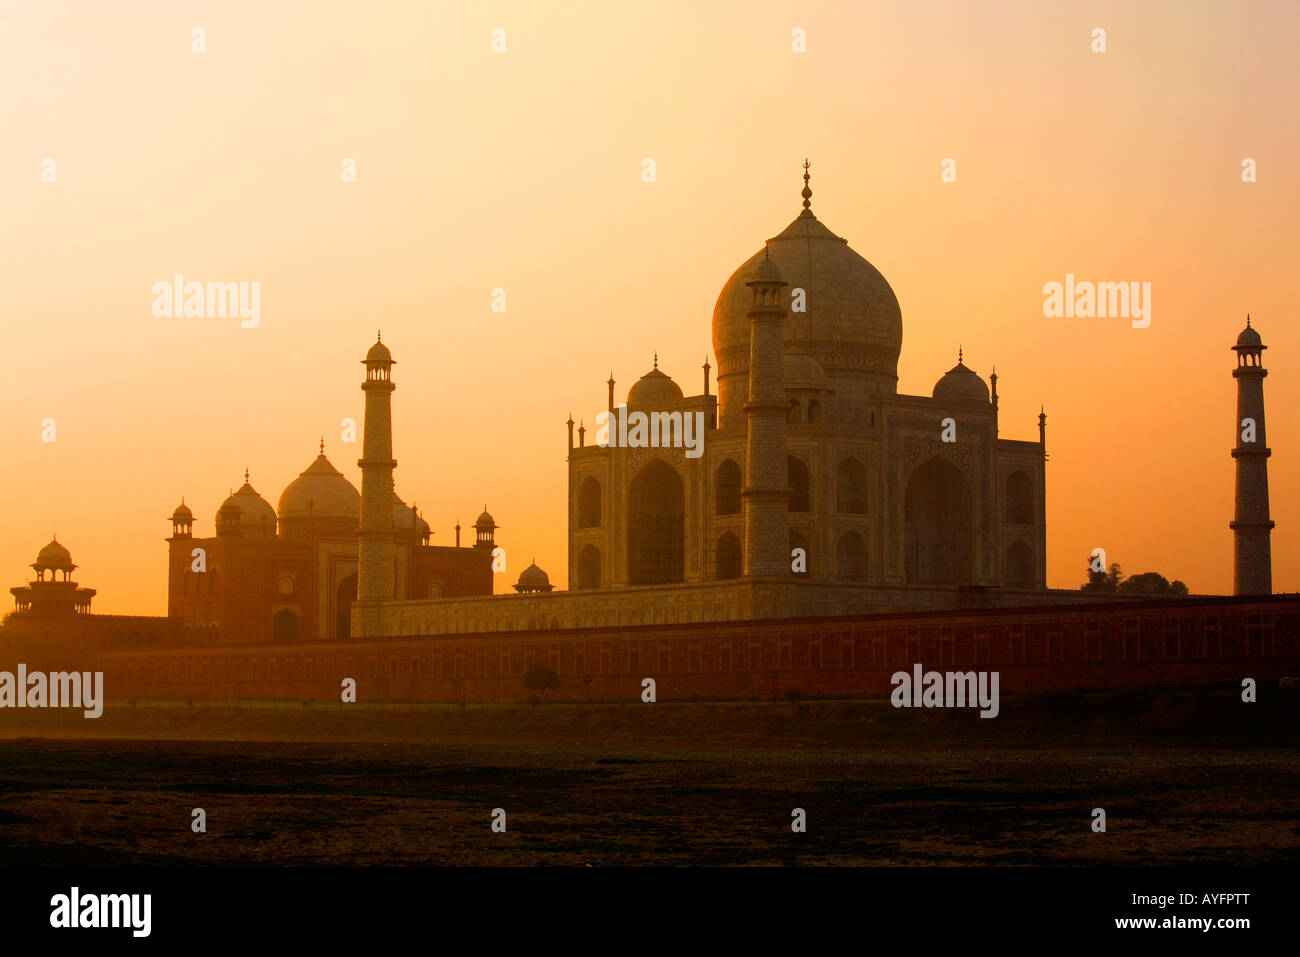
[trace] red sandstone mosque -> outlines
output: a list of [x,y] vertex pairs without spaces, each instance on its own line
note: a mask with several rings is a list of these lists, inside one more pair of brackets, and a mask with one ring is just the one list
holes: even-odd
[[[251,485],[246,471],[244,484],[228,496],[215,515],[215,536],[195,537],[193,512],[183,503],[173,512],[169,548],[169,618],[182,620],[185,635],[193,641],[289,641],[301,638],[347,638],[351,632],[351,608],[357,596],[359,492],[326,458],[323,439],[317,458],[281,492],[275,509]],[[496,524],[486,510],[476,522],[473,546],[460,548],[458,525],[455,547],[430,546],[430,529],[415,506],[407,506],[389,486],[387,516],[391,525],[391,593],[394,597],[431,599],[492,594],[491,560]]]

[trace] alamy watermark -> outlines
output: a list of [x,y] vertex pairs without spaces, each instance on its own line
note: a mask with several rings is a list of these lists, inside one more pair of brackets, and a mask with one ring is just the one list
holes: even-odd
[[1151,282],[1106,282],[1076,281],[1074,273],[1067,273],[1064,282],[1049,281],[1041,288],[1044,296],[1043,315],[1049,318],[1132,318],[1132,328],[1147,328],[1151,322]]
[[260,323],[260,281],[212,282],[185,281],[183,274],[176,273],[171,281],[158,281],[153,284],[152,293],[155,297],[151,309],[156,318],[229,318],[240,317],[242,328],[256,328]]
[[704,412],[647,412],[637,411],[629,413],[624,403],[612,411],[601,411],[596,418],[598,429],[595,443],[602,447],[658,448],[663,447],[684,448],[686,458],[698,458],[703,454]]
[[25,664],[21,663],[17,665],[17,674],[0,670],[0,708],[82,708],[85,718],[100,718],[103,710],[103,672],[28,672]]
[[895,672],[891,677],[891,684],[896,685],[891,695],[891,703],[896,708],[980,707],[980,718],[995,718],[999,712],[999,673],[983,671],[951,672],[942,673],[935,671],[923,672],[921,664],[917,663],[910,674],[904,671]]
[[149,937],[151,930],[151,894],[82,894],[78,886],[72,886],[68,894],[57,894],[51,897],[50,926],[56,928],[130,928],[135,938]]

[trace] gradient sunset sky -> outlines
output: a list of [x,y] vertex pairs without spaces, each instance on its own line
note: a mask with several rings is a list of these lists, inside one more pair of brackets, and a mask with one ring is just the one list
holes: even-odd
[[[394,442],[398,494],[420,506],[441,545],[488,504],[509,557],[503,592],[532,559],[566,585],[566,416],[594,423],[612,369],[620,397],[653,363],[697,394],[718,291],[734,269],[799,213],[803,158],[812,160],[813,212],[885,275],[900,301],[904,326],[899,392],[927,395],[963,346],[967,364],[985,376],[997,365],[1003,438],[1036,439],[1039,405],[1048,411],[1048,584],[1076,588],[1096,545],[1129,573],[1156,570],[1203,593],[1231,591],[1235,395],[1233,343],[1249,311],[1269,348],[1265,355],[1275,591],[1300,591],[1300,329],[1296,288],[1300,275],[1300,3],[657,2],[653,3],[125,2],[0,3],[0,268],[6,361],[0,419],[0,585],[21,585],[37,550],[57,532],[104,613],[165,614],[168,516],[184,494],[203,537],[243,471],[271,504],[325,443],[330,460],[359,487],[359,446],[340,443],[340,420],[362,417],[361,359],[380,328],[395,357]],[[1087,280],[1151,282],[1153,321],[1043,318],[1043,284],[1070,273]],[[261,322],[154,317],[152,286],[180,272],[189,280],[261,282]],[[1257,160],[1258,183],[1241,182],[1244,157]],[[357,183],[340,181],[343,158],[356,158]],[[1093,27],[1106,29],[1107,53],[1091,52]],[[206,30],[207,53],[191,52],[193,28]],[[506,289],[507,312],[491,312],[493,288]],[[940,182],[945,157],[956,159],[957,182]],[[44,418],[56,419],[57,442],[40,441]],[[506,53],[490,51],[494,27],[505,29]],[[56,183],[40,181],[44,158],[56,160]],[[794,29],[807,31],[807,53],[791,51]],[[657,182],[641,181],[645,157],[656,161]]]

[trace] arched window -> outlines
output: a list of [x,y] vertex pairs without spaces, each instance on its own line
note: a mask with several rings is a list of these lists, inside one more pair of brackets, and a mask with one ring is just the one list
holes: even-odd
[[816,400],[811,400],[808,405],[807,420],[810,424],[820,422],[821,416],[821,410],[820,403]]
[[721,580],[739,578],[742,574],[742,553],[740,541],[734,533],[727,532],[718,539],[715,549],[714,578]]
[[441,582],[437,581],[431,581],[428,585],[428,599],[441,599],[443,596],[443,587]]
[[837,471],[837,511],[842,513],[863,514],[867,513],[867,480],[865,467],[856,458],[849,458],[841,462]]
[[601,485],[594,476],[588,476],[580,483],[578,495],[578,528],[595,528],[601,526]]
[[273,640],[278,641],[296,640],[299,636],[299,617],[295,612],[289,609],[282,609],[273,616],[272,624],[273,628]]
[[284,574],[278,578],[278,592],[282,595],[292,595],[294,590],[294,579],[292,575]]
[[801,421],[800,408],[799,404],[797,400],[790,400],[787,416],[787,422],[792,423],[797,423]]
[[579,552],[578,561],[578,589],[597,589],[601,587],[601,553],[594,545],[588,544]]
[[720,515],[738,514],[741,510],[741,473],[739,465],[729,457],[720,464],[715,474],[714,491],[714,506],[715,514]]
[[867,577],[867,567],[866,548],[863,538],[859,533],[851,531],[844,534],[837,544],[837,576],[840,580],[853,581],[865,581]]
[[805,513],[810,511],[810,480],[808,467],[799,459],[793,456],[787,456],[787,469],[788,483],[791,490],[788,507],[788,512]]
[[1034,521],[1034,512],[1032,498],[1032,483],[1024,471],[1016,470],[1009,475],[1006,482],[1006,523],[1011,524],[1033,525]]

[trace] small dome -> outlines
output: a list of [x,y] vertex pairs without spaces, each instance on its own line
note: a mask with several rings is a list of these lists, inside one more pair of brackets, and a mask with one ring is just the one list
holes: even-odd
[[392,359],[390,350],[379,340],[371,347],[367,353],[365,360],[366,364],[375,363],[384,363],[395,364]]
[[1262,339],[1259,333],[1252,327],[1248,325],[1240,334],[1237,339],[1236,344],[1237,348],[1257,349],[1262,347]]
[[193,520],[193,512],[182,502],[172,514],[171,519],[172,523],[180,524],[191,523]]
[[933,397],[944,401],[970,403],[987,403],[991,400],[988,386],[980,376],[960,362],[946,373],[936,384],[933,391]]
[[279,499],[277,511],[280,521],[304,521],[310,518],[316,521],[333,521],[358,523],[360,518],[360,495],[356,488],[331,464],[322,451],[308,468],[304,471],[284,489]]
[[476,528],[488,527],[493,528],[497,527],[494,519],[489,512],[485,509],[477,519],[475,523]]
[[657,357],[655,367],[633,384],[628,394],[627,402],[628,406],[652,407],[678,403],[684,398],[681,388],[668,376],[657,369]]
[[516,591],[521,593],[538,592],[548,592],[554,590],[549,581],[549,577],[546,572],[539,567],[534,562],[521,572],[517,583],[514,587]]
[[528,584],[532,585],[541,584],[549,584],[549,575],[533,562],[520,575],[519,580],[519,584]]
[[228,531],[248,532],[270,536],[275,534],[277,519],[275,509],[251,487],[246,470],[246,480],[242,487],[228,497],[223,503],[217,514],[217,525]]
[[765,258],[759,262],[754,272],[753,281],[781,281],[781,274],[775,263],[766,257],[766,250],[765,252]]
[[807,354],[799,352],[787,352],[782,359],[784,386],[788,390],[826,391],[825,375],[820,363]]
[[76,566],[71,562],[70,551],[54,539],[40,550],[32,567],[65,570],[73,570]]

